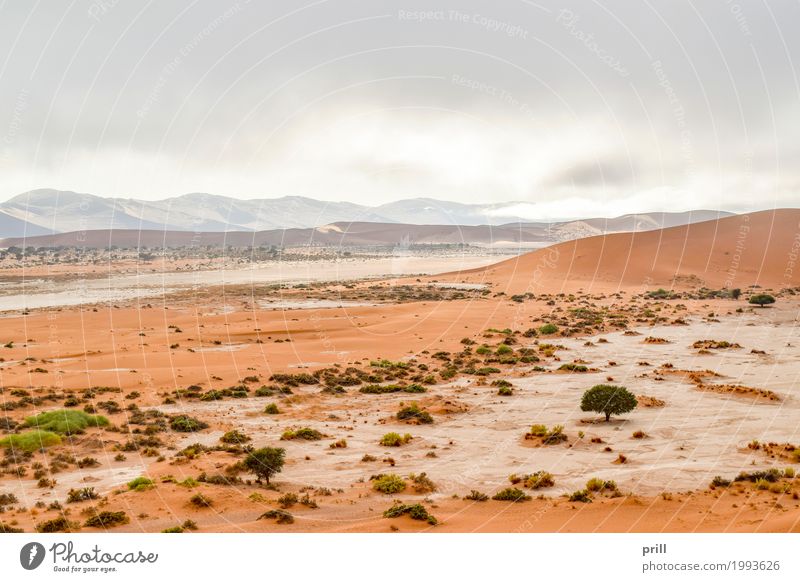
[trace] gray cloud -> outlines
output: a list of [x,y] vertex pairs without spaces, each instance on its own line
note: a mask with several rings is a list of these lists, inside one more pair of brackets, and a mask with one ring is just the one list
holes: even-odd
[[640,200],[652,191],[671,194],[651,197],[654,206],[677,210],[682,205],[728,208],[792,204],[798,177],[800,42],[793,28],[800,19],[800,4],[786,0],[767,3],[610,2],[468,2],[226,1],[136,3],[122,0],[82,0],[69,5],[53,2],[3,4],[0,15],[0,165],[0,200],[34,187],[57,187],[105,195],[159,198],[196,190],[246,197],[296,194],[370,204],[416,195],[468,201],[522,201],[547,207],[568,195],[579,211],[582,202]]

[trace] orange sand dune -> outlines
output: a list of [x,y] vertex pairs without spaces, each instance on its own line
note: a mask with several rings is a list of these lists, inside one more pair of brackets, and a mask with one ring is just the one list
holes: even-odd
[[492,283],[496,290],[503,290],[510,293],[567,291],[581,287],[588,290],[657,286],[731,288],[758,285],[765,287],[786,287],[800,284],[800,209],[778,209],[734,216],[720,219],[648,232],[610,234],[566,242],[487,267],[452,275],[459,280]]

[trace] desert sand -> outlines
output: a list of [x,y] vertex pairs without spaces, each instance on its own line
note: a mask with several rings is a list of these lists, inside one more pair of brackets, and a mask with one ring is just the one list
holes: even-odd
[[[161,531],[191,520],[202,531],[800,531],[800,482],[791,470],[800,459],[792,453],[800,420],[796,326],[798,276],[791,265],[800,211],[776,211],[632,235],[611,235],[555,245],[493,266],[442,275],[276,286],[247,281],[205,285],[108,304],[43,308],[4,316],[0,371],[7,429],[0,436],[24,430],[14,425],[39,412],[69,407],[107,415],[110,427],[90,428],[30,457],[5,454],[0,492],[15,496],[0,515],[0,524],[29,530],[62,516],[73,529],[99,511],[125,512],[126,520],[109,531]],[[287,462],[268,488],[235,467],[246,452],[219,439],[233,429],[249,437],[248,446],[285,448]],[[582,391],[601,383],[625,386],[638,397],[639,407],[610,421],[579,408]],[[396,501],[424,507],[439,523],[382,516]],[[407,485],[396,495],[376,491],[371,476],[396,473]],[[533,498],[525,501],[474,500],[473,490],[490,496],[514,486]],[[413,401],[432,416],[431,424],[396,419],[396,412]],[[170,429],[171,418],[186,414],[208,425],[190,434]],[[562,428],[555,443],[525,437],[535,424]],[[764,309],[747,304],[753,291],[774,293],[777,303]],[[412,392],[362,393],[370,384],[422,387]],[[525,486],[525,475],[550,472],[554,483],[537,489]],[[98,499],[66,503],[69,491],[92,486]],[[412,436],[401,446],[381,446],[380,439],[389,431]],[[761,470],[765,478],[709,486],[716,476],[727,480]],[[285,439],[285,430],[317,430],[319,440]],[[570,501],[593,478],[609,485]],[[264,514],[273,510],[291,513],[293,523],[282,523]],[[141,475],[154,481],[142,490],[129,489],[128,483]],[[745,290],[737,301],[727,295],[731,287]],[[190,501],[198,493],[211,502],[210,507]],[[277,404],[279,414],[265,414],[267,404]],[[744,245],[738,242],[743,225],[749,226]],[[652,294],[662,286],[671,294]]]

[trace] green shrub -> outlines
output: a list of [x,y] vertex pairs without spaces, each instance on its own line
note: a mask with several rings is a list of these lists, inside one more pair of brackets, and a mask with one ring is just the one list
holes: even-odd
[[617,491],[617,485],[615,481],[611,480],[608,481],[595,477],[588,480],[586,486],[586,490],[590,492],[599,492],[604,490],[613,491]]
[[573,363],[566,363],[559,366],[558,370],[571,372],[578,373],[583,373],[588,372],[588,367],[584,365]]
[[66,517],[60,515],[59,517],[46,521],[40,523],[35,526],[36,531],[40,533],[45,533],[68,532],[78,529],[80,527],[77,523],[68,521]]
[[250,441],[251,438],[237,430],[232,430],[227,432],[221,437],[220,436],[220,441],[227,444],[243,444]]
[[23,529],[14,527],[10,525],[0,521],[0,534],[9,533],[23,533]]
[[526,501],[531,499],[531,497],[521,490],[517,488],[510,487],[502,490],[495,494],[492,498],[492,500],[517,502]]
[[374,490],[386,494],[392,494],[402,492],[406,487],[406,483],[402,478],[395,474],[382,474],[374,477],[372,486]]
[[384,517],[389,518],[395,518],[407,514],[413,519],[427,522],[429,524],[434,526],[438,524],[438,520],[432,515],[420,504],[407,504],[397,503],[383,513]]
[[278,524],[290,524],[294,523],[294,518],[292,514],[286,511],[278,509],[270,510],[260,515],[257,519],[275,519]]
[[536,437],[543,437],[548,434],[548,430],[546,425],[540,424],[535,424],[530,428],[529,434]]
[[86,487],[78,489],[69,489],[67,496],[67,503],[73,503],[97,499],[99,496],[93,487]]
[[195,506],[201,508],[205,508],[213,506],[213,501],[208,497],[201,493],[197,493],[189,499],[190,503]]
[[400,392],[413,393],[424,393],[428,390],[423,386],[419,384],[412,384],[407,386],[396,384],[384,385],[374,384],[370,384],[359,389],[360,392],[366,394],[383,394]]
[[394,432],[389,432],[382,437],[380,441],[380,445],[385,446],[392,446],[390,447],[400,446],[407,443],[411,441],[413,437],[409,433],[402,436],[398,433]]
[[127,515],[124,511],[110,512],[112,511],[103,511],[94,515],[86,520],[85,527],[106,528],[114,527],[128,523],[129,519]]
[[174,431],[181,432],[194,432],[208,428],[208,424],[202,421],[187,415],[179,415],[171,417],[170,421],[170,426]]
[[557,333],[559,330],[558,326],[552,323],[547,324],[543,325],[538,329],[539,334],[544,335],[551,335]]
[[8,448],[25,452],[30,452],[61,444],[61,439],[59,435],[53,432],[38,430],[33,430],[22,433],[9,435],[0,440],[0,445]]
[[437,485],[429,478],[425,472],[418,474],[409,474],[409,479],[412,483],[413,488],[416,493],[422,494],[435,492],[437,489]]
[[416,403],[412,403],[412,404],[401,408],[401,410],[397,413],[396,418],[399,420],[410,420],[415,421],[421,424],[430,424],[434,422],[433,418],[428,412],[421,409],[419,407]]
[[246,457],[243,462],[243,466],[257,477],[257,482],[261,482],[262,478],[268,484],[272,476],[277,473],[281,472],[285,461],[285,449],[281,448],[271,448],[267,447],[248,452]]
[[495,352],[496,355],[505,355],[513,353],[513,348],[512,348],[506,344],[500,344],[497,348]]
[[471,490],[471,492],[463,498],[472,501],[483,502],[489,500],[489,496],[483,493],[476,490]]
[[294,505],[298,502],[298,496],[294,493],[286,493],[276,500],[283,509],[287,509]]
[[710,485],[712,489],[718,487],[722,488],[726,488],[730,486],[732,482],[728,479],[726,479],[720,476],[715,476],[712,480]]
[[289,440],[300,439],[312,441],[321,440],[324,436],[320,431],[306,427],[294,430],[285,430],[281,437],[281,440]]
[[569,501],[574,502],[591,503],[592,501],[590,493],[585,489],[583,490],[579,490],[572,493],[569,497]]
[[37,415],[26,418],[24,424],[29,427],[34,427],[40,430],[54,432],[62,435],[79,434],[83,433],[86,428],[91,427],[97,427],[106,426],[110,423],[106,417],[98,415],[92,415],[80,410],[61,410],[43,412]]
[[276,403],[271,403],[265,406],[264,412],[267,414],[280,414],[280,411]]
[[544,471],[539,471],[527,476],[524,481],[525,481],[524,485],[528,488],[533,489],[547,488],[555,485],[555,481],[553,476],[551,473]]
[[609,421],[612,414],[623,414],[631,411],[635,409],[638,403],[636,397],[624,387],[601,384],[593,387],[584,393],[582,398],[580,407],[582,411],[592,411],[601,413],[605,415],[606,421]]
[[154,487],[155,485],[153,480],[149,478],[144,476],[140,476],[131,481],[127,483],[129,490],[141,492],[150,489]]

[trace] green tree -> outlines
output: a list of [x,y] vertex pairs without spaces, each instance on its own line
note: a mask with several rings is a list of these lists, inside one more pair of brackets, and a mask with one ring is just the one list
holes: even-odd
[[263,479],[268,484],[272,476],[281,471],[285,461],[285,449],[265,447],[247,452],[247,456],[243,461],[245,468],[256,476],[256,481],[260,483]]
[[609,421],[612,414],[623,414],[631,411],[635,409],[638,403],[636,397],[624,387],[602,384],[597,385],[586,391],[583,395],[580,406],[582,411],[592,411],[601,413],[605,415],[607,421]]
[[775,303],[776,299],[772,295],[766,294],[758,294],[752,295],[749,299],[749,303],[754,305],[758,305],[762,307],[766,305]]

